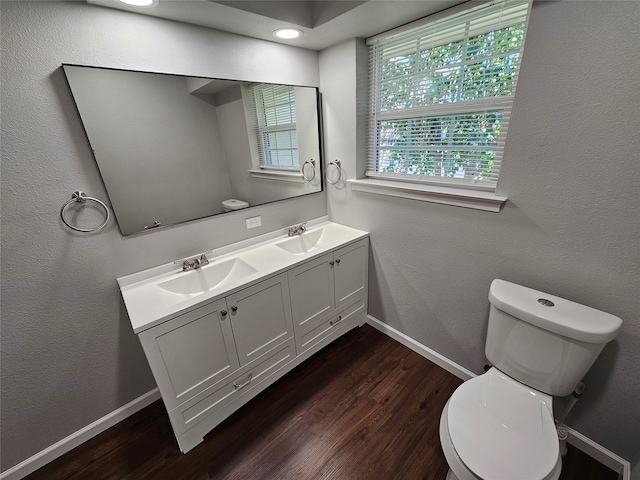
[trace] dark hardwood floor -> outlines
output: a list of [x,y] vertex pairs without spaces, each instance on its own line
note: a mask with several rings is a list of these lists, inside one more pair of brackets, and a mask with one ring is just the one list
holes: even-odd
[[[185,480],[226,479],[259,480],[284,479],[373,479],[377,480],[422,479],[444,480],[448,467],[440,447],[438,431],[440,413],[446,401],[462,381],[368,325],[349,333],[313,357],[265,391],[206,436],[205,441],[186,455],[180,453],[162,404],[158,401],[29,476],[28,480],[86,479]],[[616,474],[578,450],[572,448],[564,462],[562,480],[596,480],[618,479]]]

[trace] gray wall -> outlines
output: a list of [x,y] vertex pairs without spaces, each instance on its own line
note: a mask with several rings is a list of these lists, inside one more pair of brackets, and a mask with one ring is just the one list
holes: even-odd
[[[2,282],[1,289],[2,327],[1,470],[5,470],[156,387],[138,341],[132,333],[115,278],[311,218],[326,215],[326,194],[318,194],[123,239],[113,221],[101,234],[79,235],[61,225],[59,208],[77,188],[101,199],[106,197],[60,66],[69,63],[216,77],[318,86],[318,55],[314,52],[76,2],[2,2]],[[261,214],[263,227],[246,231],[245,217]]]
[[[640,200],[639,123],[640,47],[637,24],[640,14],[640,2],[534,2],[498,193],[510,198],[501,214],[350,191],[348,186],[328,187],[329,209],[332,220],[371,232],[370,314],[470,370],[482,373],[488,306],[487,291],[493,278],[501,278],[545,291],[618,315],[624,322],[619,338],[607,346],[586,378],[587,390],[567,421],[568,425],[630,461],[638,479],[640,455],[640,375]],[[320,53],[321,90],[323,94],[328,159],[341,158],[347,177],[354,178],[362,168],[363,155],[358,120],[362,120],[362,91],[356,71],[367,64],[362,42],[351,41]]]

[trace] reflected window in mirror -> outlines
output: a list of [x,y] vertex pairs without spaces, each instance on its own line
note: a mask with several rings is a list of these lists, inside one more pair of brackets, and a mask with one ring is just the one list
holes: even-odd
[[258,84],[251,88],[256,124],[256,135],[258,144],[259,168],[264,169],[299,171],[300,167],[299,161],[296,119],[296,107],[294,87],[286,85]]

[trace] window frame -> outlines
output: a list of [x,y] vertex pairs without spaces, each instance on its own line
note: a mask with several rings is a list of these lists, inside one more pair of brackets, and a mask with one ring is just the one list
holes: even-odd
[[[464,179],[406,173],[378,172],[379,149],[379,125],[381,121],[404,120],[415,118],[427,119],[439,116],[469,114],[473,112],[487,112],[498,109],[502,110],[501,127],[495,143],[495,165],[499,168],[502,161],[506,137],[526,35],[531,6],[531,0],[505,0],[494,2],[486,2],[480,6],[476,3],[470,7],[462,5],[436,15],[419,20],[367,40],[369,47],[369,99],[368,152],[366,178],[348,181],[355,190],[451,204],[498,212],[507,198],[495,195],[499,172],[490,181]],[[488,11],[491,16],[500,8],[513,8],[514,4],[525,9],[523,22],[506,22],[499,27],[495,25],[469,33],[468,24],[463,51],[467,54],[469,39],[516,24],[523,23],[522,42],[518,49],[517,68],[512,85],[510,95],[485,98],[473,101],[443,103],[408,109],[389,110],[383,111],[379,108],[381,73],[376,70],[379,66],[371,56],[381,54],[377,46],[385,44],[385,40],[403,35],[411,37],[411,30],[422,31],[435,25],[450,25],[456,21],[460,24],[469,23],[470,19],[486,17]],[[456,67],[463,71],[462,65],[470,62],[466,56]],[[441,44],[433,44],[434,48]]]
[[[291,85],[267,84],[258,84],[250,87],[255,125],[255,132],[258,149],[258,171],[265,173],[289,175],[294,172],[298,174],[301,170],[299,158],[299,150],[297,134],[295,95],[295,87]],[[295,147],[283,148],[272,148],[268,146],[267,135],[274,133],[289,133],[290,139],[295,138]],[[291,156],[296,160],[291,165],[271,164],[268,158],[271,152],[277,151],[289,150],[295,153]],[[294,122],[278,123],[279,114],[275,113],[276,124],[268,124],[266,109],[272,109],[276,110],[284,105],[289,105],[289,119]],[[265,105],[264,96],[257,98],[256,91],[270,89],[274,92],[273,99],[273,104]],[[287,89],[290,101],[278,104],[275,100],[276,98],[275,89]]]

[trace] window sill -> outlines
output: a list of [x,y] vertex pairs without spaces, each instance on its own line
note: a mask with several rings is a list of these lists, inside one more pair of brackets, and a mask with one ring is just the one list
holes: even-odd
[[255,178],[267,179],[299,183],[303,183],[304,179],[302,173],[298,172],[294,172],[259,170],[249,170],[250,174]]
[[453,187],[414,184],[394,181],[366,179],[352,179],[347,180],[353,191],[384,195],[429,202],[494,212],[499,212],[506,201],[507,197],[498,196],[490,192]]

